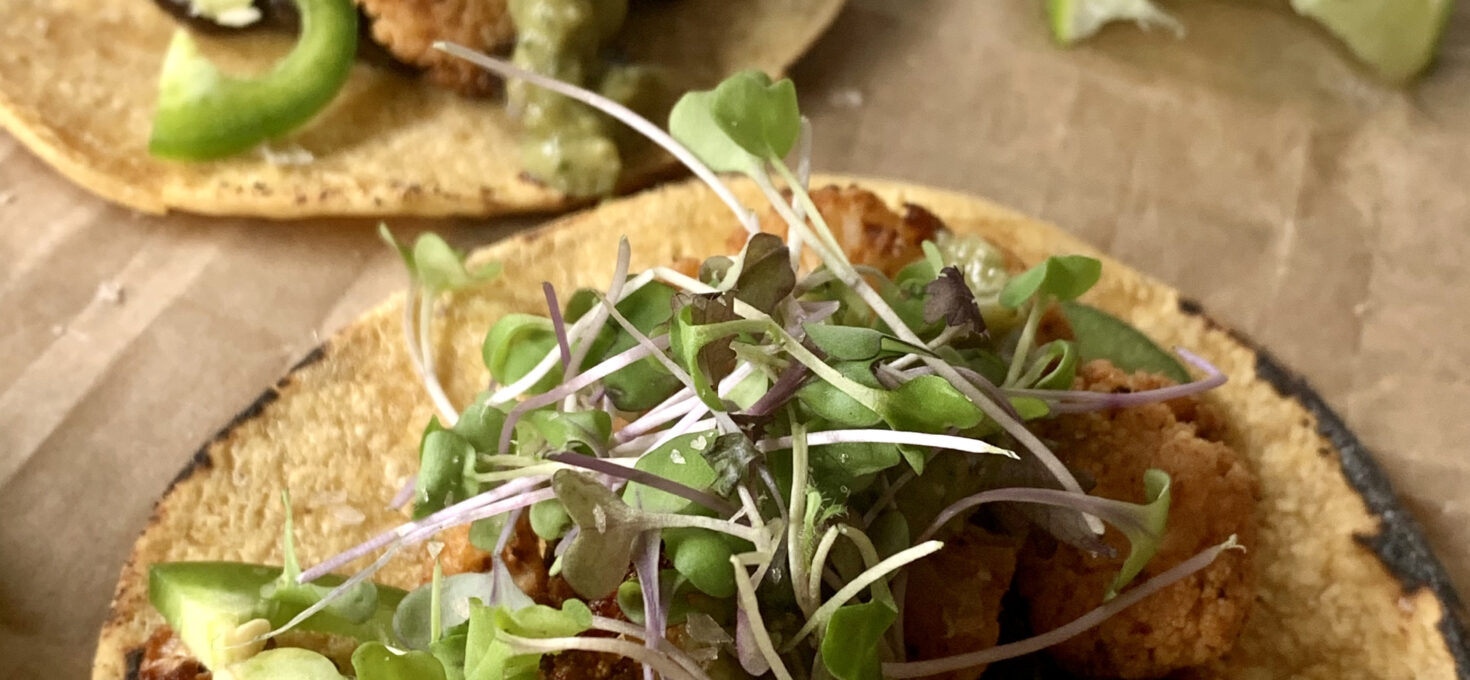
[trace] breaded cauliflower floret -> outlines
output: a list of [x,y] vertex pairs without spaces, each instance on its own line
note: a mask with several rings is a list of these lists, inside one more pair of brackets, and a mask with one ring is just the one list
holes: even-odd
[[[873,192],[854,186],[840,187],[830,185],[810,191],[811,199],[853,264],[877,267],[890,277],[923,255],[921,244],[926,240],[932,240],[945,226],[937,216],[922,207],[906,203],[902,215],[891,209]],[[786,238],[788,225],[772,208],[761,216],[761,230]],[[741,230],[731,234],[727,244],[731,251],[740,251],[749,235]],[[808,259],[815,265],[815,258]]]
[[[972,525],[966,525],[958,535],[947,539],[942,550],[909,566],[904,600],[906,612],[903,633],[910,660],[934,659],[993,647],[999,639],[1001,600],[1010,587],[1016,566],[1018,540],[995,535]],[[977,680],[987,667],[982,665],[929,677],[929,680]]]
[[398,60],[425,69],[425,75],[431,82],[467,95],[483,95],[498,91],[499,87],[490,73],[468,62],[432,48],[432,43],[437,40],[456,42],[477,51],[492,52],[501,51],[514,41],[515,31],[505,0],[356,0],[371,23],[372,37]]
[[[1248,550],[1254,545],[1256,482],[1232,449],[1219,441],[1223,421],[1213,408],[1193,397],[1165,403],[1062,416],[1038,423],[1038,435],[1054,443],[1054,450],[1068,465],[1096,481],[1092,494],[1132,502],[1144,501],[1143,472],[1156,467],[1170,474],[1172,500],[1165,537],[1157,554],[1132,584],[1137,585],[1234,534]],[[1130,607],[1091,630],[1049,650],[1070,671],[1088,677],[1150,678],[1219,658],[1234,645],[1254,598],[1254,571],[1249,552],[1226,551],[1212,565]],[[1033,541],[1023,551],[1017,578],[1020,593],[1028,600],[1031,625],[1037,634],[1061,626],[1101,604],[1106,591],[1128,551],[1127,539],[1110,528],[1104,538],[1120,555],[1111,560],[1050,541]],[[1141,373],[1128,375],[1105,361],[1093,361],[1080,368],[1076,388],[1108,392],[1147,390],[1172,384],[1167,378]]]

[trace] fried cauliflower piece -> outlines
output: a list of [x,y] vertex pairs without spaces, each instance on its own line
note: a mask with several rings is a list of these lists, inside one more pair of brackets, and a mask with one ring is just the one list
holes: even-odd
[[[1234,534],[1248,550],[1255,542],[1256,481],[1231,448],[1220,442],[1224,422],[1214,409],[1192,397],[1166,403],[1057,417],[1037,424],[1038,435],[1051,441],[1062,460],[1096,482],[1093,494],[1131,502],[1143,502],[1142,475],[1147,468],[1161,468],[1172,478],[1172,501],[1165,538],[1157,553],[1134,583],[1140,583]],[[1226,551],[1212,565],[1130,607],[1091,630],[1050,649],[1051,654],[1068,670],[1086,677],[1151,678],[1216,659],[1231,649],[1243,626],[1254,598],[1254,570],[1249,552]],[[1017,577],[1019,591],[1028,602],[1030,623],[1037,634],[1063,625],[1102,603],[1105,592],[1129,550],[1122,532],[1109,529],[1104,539],[1120,556],[1111,560],[1050,541],[1033,541],[1023,550]],[[1141,373],[1128,375],[1105,361],[1093,361],[1080,368],[1075,388],[1107,392],[1140,391],[1172,384],[1167,378]]]
[[[904,600],[906,615],[903,632],[909,659],[915,660],[934,659],[988,648],[996,645],[1000,632],[999,616],[1002,598],[1010,587],[1016,569],[1018,541],[991,533],[972,525],[965,525],[960,534],[947,540],[942,550],[909,566]],[[929,677],[933,680],[976,680],[986,670],[984,665]]]
[[498,92],[499,86],[490,73],[470,63],[432,48],[433,41],[444,40],[458,43],[475,50],[494,53],[510,46],[516,37],[506,0],[355,0],[371,22],[371,36],[399,61],[425,69],[425,77],[435,84],[468,95],[482,95]]
[[[855,186],[839,187],[830,185],[810,191],[810,196],[840,245],[854,264],[876,267],[892,278],[902,267],[922,257],[921,242],[932,239],[946,227],[937,216],[917,204],[905,204],[902,216],[889,208],[875,193]],[[772,209],[768,209],[761,217],[761,230],[786,238],[788,224]],[[740,251],[747,238],[746,232],[740,231],[731,235],[728,245],[732,251]]]

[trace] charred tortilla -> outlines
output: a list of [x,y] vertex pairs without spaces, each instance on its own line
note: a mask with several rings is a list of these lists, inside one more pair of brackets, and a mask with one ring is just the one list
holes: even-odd
[[[13,0],[0,30],[0,125],[68,178],[106,199],[152,214],[176,209],[199,213],[291,218],[318,215],[485,215],[558,209],[569,204],[567,197],[521,176],[515,128],[498,99],[466,98],[390,69],[359,63],[334,104],[288,141],[314,156],[301,165],[273,164],[257,152],[212,162],[178,163],[151,157],[146,150],[160,64],[177,22],[150,0]],[[835,17],[843,0],[652,0],[634,3],[621,35],[636,37],[620,47],[633,61],[667,69],[672,85],[704,88],[735,71],[755,67],[774,74],[784,71]],[[253,33],[235,37],[199,37],[204,50],[228,73],[257,73],[290,48],[295,36]],[[671,169],[666,156],[651,153],[625,161],[624,188],[645,185]]]
[[[1230,417],[1229,441],[1260,478],[1259,531],[1252,554],[1260,573],[1254,611],[1233,653],[1200,676],[1242,678],[1309,677],[1465,677],[1470,668],[1454,595],[1416,527],[1399,508],[1367,453],[1311,391],[1242,338],[1214,324],[1174,290],[1104,257],[1103,278],[1086,299],[1130,322],[1162,344],[1188,346],[1227,372],[1231,381],[1210,396]],[[302,508],[296,515],[302,561],[319,561],[401,521],[402,514],[381,509],[414,467],[418,435],[432,412],[401,346],[400,301],[395,298],[343,330],[201,450],[164,496],[122,572],[109,620],[101,633],[93,679],[117,680],[126,676],[130,657],[162,619],[146,603],[146,566],[164,560],[220,559],[280,563],[278,493],[287,484],[298,499],[325,493],[348,494],[345,502],[367,514],[363,523],[344,525],[326,508]],[[478,354],[486,328],[505,312],[538,312],[545,304],[538,282],[545,279],[557,287],[601,285],[614,268],[608,254],[625,233],[633,244],[635,269],[721,251],[729,229],[728,212],[703,186],[681,185],[655,190],[569,217],[487,248],[476,257],[520,264],[487,288],[455,298],[441,327],[441,368],[451,397],[469,400],[487,379]],[[1055,253],[1098,254],[1066,233],[976,198],[896,183],[856,180],[894,205],[911,201],[935,212],[955,231],[980,233],[1030,262]],[[378,577],[391,585],[414,586],[424,578],[423,559],[398,557]],[[814,184],[854,182],[848,178],[818,177]],[[737,184],[738,191],[753,197],[748,184]]]

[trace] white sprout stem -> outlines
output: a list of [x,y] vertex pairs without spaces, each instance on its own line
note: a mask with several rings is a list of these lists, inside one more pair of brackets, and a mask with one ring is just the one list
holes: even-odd
[[[656,358],[673,376],[691,390],[695,389],[692,377],[647,336],[623,316],[607,299],[603,298],[601,302],[616,322],[637,341],[640,346],[650,348],[652,356]],[[713,415],[722,432],[727,433],[735,432],[740,430],[724,411],[714,411]],[[668,338],[664,335],[664,341],[668,342]]]
[[791,424],[792,436],[788,437],[792,451],[792,478],[787,539],[788,566],[796,602],[804,615],[809,617],[816,608],[815,600],[807,600],[805,590],[800,587],[807,579],[803,535],[807,497],[806,488],[808,483],[809,465],[807,432],[802,424],[793,419]]
[[[648,643],[644,638],[648,634],[646,630],[626,621],[593,615],[592,620],[592,627],[597,630],[613,633]],[[657,651],[666,655],[676,663],[692,674],[700,674],[704,672],[698,662],[681,649],[665,638],[659,638],[654,641]]]
[[679,528],[701,528],[725,534],[748,541],[758,547],[765,546],[770,542],[766,530],[734,523],[727,520],[697,515],[684,515],[668,513],[647,513],[634,520],[650,529]]
[[710,412],[706,405],[701,404],[701,406],[687,414],[671,428],[657,433],[648,450],[650,451],[658,448],[675,438],[703,428],[713,429],[718,426],[718,421],[713,418],[703,418]]
[[735,573],[735,582],[737,590],[737,605],[744,613],[759,651],[778,680],[794,680],[777,652],[762,618],[755,592],[745,568],[740,564],[739,560],[732,556],[730,561]]
[[[267,640],[293,628],[320,611],[324,609],[349,589],[368,579],[383,567],[394,556],[401,546],[393,545],[368,567],[350,577],[334,588],[315,603],[305,609],[286,623],[278,628],[256,637],[253,641]],[[306,582],[303,578],[307,574],[304,572],[297,578],[298,582]]]
[[[807,214],[815,228],[815,236],[837,253],[844,268],[851,270],[853,266],[843,251],[842,245],[833,232],[805,189],[805,182],[795,176],[784,163],[777,159],[771,163],[778,174],[787,184],[797,202],[804,207]],[[768,177],[764,183],[770,184]]]
[[807,596],[812,602],[820,599],[822,575],[826,570],[826,563],[830,553],[834,546],[839,535],[838,526],[831,526],[824,534],[820,540],[815,551],[810,572],[806,586],[807,590]]
[[[850,540],[856,548],[866,568],[873,568],[879,561],[879,556],[876,547],[864,532],[846,524],[839,524],[838,529],[839,533]],[[891,599],[892,595],[884,581],[878,580],[872,586],[875,596],[887,596]]]
[[[1060,460],[1020,423],[1013,419],[969,382],[952,366],[939,357],[920,357],[938,374],[984,411],[988,417],[1000,424],[1005,431],[1021,441],[1066,490],[1082,493],[1082,488],[1076,479]],[[900,339],[915,345],[924,345],[923,341],[898,315],[866,280],[858,275],[839,247],[835,255],[820,247],[818,253],[843,283],[853,289],[860,297]],[[815,206],[808,203],[813,221],[830,239],[831,232]],[[763,172],[753,173],[753,178],[770,197],[776,192]],[[1084,516],[1087,525],[1095,534],[1101,534],[1104,526],[1094,517]],[[787,219],[790,214],[783,201],[773,199],[776,209]],[[790,227],[804,230],[809,229],[804,222],[792,222]],[[789,170],[777,163],[778,171],[789,176]],[[798,196],[806,192],[793,191]]]
[[377,535],[366,541],[303,571],[297,578],[297,583],[308,583],[348,563],[373,551],[400,540],[425,524],[453,514],[500,501],[524,493],[546,479],[516,480],[443,509],[418,521],[406,523]]
[[432,309],[432,302],[419,292],[419,288],[410,274],[410,284],[404,301],[403,328],[404,338],[411,364],[423,384],[428,395],[448,426],[452,427],[458,419],[458,412],[445,394],[435,373],[431,358],[426,358],[425,353],[430,351],[428,337],[422,327],[430,323],[427,318],[421,321],[417,329],[414,320],[414,310],[416,306],[420,309]]
[[[499,405],[511,402],[535,385],[561,361],[559,348],[551,348],[529,373],[516,381],[493,392],[489,399],[490,405]],[[623,290],[624,299],[655,279],[651,272],[645,272],[628,281]],[[568,329],[568,333],[578,335],[590,325],[593,317],[589,314],[581,318]]]
[[758,223],[754,213],[743,205],[713,171],[688,149],[650,121],[618,102],[590,91],[518,67],[510,63],[447,41],[434,41],[433,47],[482,67],[506,78],[517,78],[589,105],[624,123],[665,149],[708,185],[731,210],[744,228],[751,233],[758,232]]
[[432,296],[421,296],[419,304],[419,322],[418,333],[421,359],[424,365],[424,375],[427,382],[426,387],[432,400],[445,419],[445,425],[451,427],[458,421],[459,413],[446,394],[437,375],[437,366],[432,339],[433,313],[436,303]]
[[[572,379],[563,383],[557,388],[549,392],[531,397],[523,401],[509,411],[502,426],[498,447],[498,451],[502,456],[508,453],[515,425],[525,413],[555,403],[561,399],[560,391],[573,394],[605,377],[634,363],[651,354],[661,354],[660,345],[650,340],[647,345],[640,344],[614,356]],[[669,341],[665,337],[661,339],[665,344]]]
[[1130,518],[1138,506],[1126,502],[1060,490],[1030,487],[1008,487],[984,491],[961,499],[942,510],[918,539],[925,540],[933,537],[942,527],[961,513],[977,506],[995,502],[1016,502],[1067,508],[1083,512],[1089,516],[1104,517],[1116,526],[1131,528],[1138,523]]
[[[742,484],[736,484],[736,490],[742,504],[741,514],[750,518],[750,523],[752,527],[759,529],[765,529],[765,521],[761,514],[754,498],[750,491]],[[739,519],[740,515],[731,516],[731,521],[735,521]]]
[[943,547],[943,542],[930,540],[900,551],[867,569],[840,589],[817,609],[786,645],[787,651],[793,648],[815,630],[817,626],[825,623],[836,610],[874,583],[907,564],[934,553]]
[[617,433],[616,438],[619,442],[626,442],[686,414],[701,402],[694,394],[693,389],[681,388],[671,396],[624,427]]
[[902,679],[926,677],[991,663],[1035,652],[1065,641],[1098,625],[1110,617],[1151,595],[1209,566],[1224,550],[1243,549],[1233,534],[1226,542],[1207,549],[1157,576],[1109,601],[1064,625],[1035,637],[968,653],[916,662],[882,664],[884,678]]
[[433,523],[423,526],[409,534],[405,535],[402,542],[406,545],[413,545],[428,539],[442,530],[529,506],[542,501],[555,498],[554,490],[547,488],[466,511],[460,514],[446,517]]
[[[822,234],[820,230],[812,231],[805,219],[799,219],[781,196],[768,175],[763,169],[758,169],[748,174],[764,194],[771,205],[788,225],[788,230],[801,232],[803,239],[807,241],[820,258],[844,278],[852,272],[851,265],[830,233]],[[821,220],[821,215],[812,209],[810,216],[814,222]],[[800,198],[806,192],[793,189],[793,196]]]
[[611,638],[577,637],[543,638],[532,638],[517,636],[501,631],[496,636],[516,650],[535,653],[556,653],[572,650],[613,654],[628,658],[653,669],[670,680],[710,680],[702,671],[697,672],[685,668],[671,658],[670,654],[652,650],[643,645],[626,640]]
[[[935,434],[877,429],[845,429],[814,432],[807,436],[807,445],[816,446],[849,443],[874,443],[907,444],[960,451],[969,453],[1001,455],[1018,460],[1018,455],[1010,450],[995,446],[981,440],[951,435]],[[761,441],[756,448],[764,452],[792,448],[793,437],[786,436]]]
[[657,448],[675,437],[694,431],[706,429],[715,430],[717,424],[713,418],[704,418],[708,411],[708,407],[702,404],[693,411],[683,417],[670,428],[639,436],[612,449],[610,455],[616,458],[634,457],[642,455]]
[[1009,387],[1014,386],[1022,372],[1041,319],[1044,314],[1047,301],[1044,296],[1038,295],[1028,315],[1016,348],[1003,385]]
[[[575,337],[568,331],[568,342],[576,345],[565,368],[564,380],[575,377],[578,368],[585,359],[599,333],[606,323],[607,315],[604,309],[600,306],[592,311],[592,318],[585,332],[585,339],[581,337],[582,333]],[[619,239],[618,254],[614,272],[607,294],[608,299],[621,301],[621,291],[626,281],[630,258],[630,248],[628,239],[624,236]],[[568,395],[565,410],[570,410],[574,407],[573,395]],[[583,340],[578,345],[577,340]]]

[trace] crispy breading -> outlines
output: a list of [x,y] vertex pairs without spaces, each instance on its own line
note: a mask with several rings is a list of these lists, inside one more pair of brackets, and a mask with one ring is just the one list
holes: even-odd
[[498,81],[482,68],[432,48],[435,40],[451,41],[479,51],[492,52],[502,51],[514,41],[515,31],[505,0],[356,0],[370,21],[372,38],[402,62],[425,69],[425,77],[437,85],[468,95],[484,95],[499,91]]
[[155,630],[144,645],[137,676],[139,680],[210,680],[212,673],[189,653],[180,640],[169,626],[163,625]]
[[[1258,493],[1254,476],[1242,465],[1235,451],[1218,440],[1223,421],[1211,406],[1191,397],[1164,403],[1063,416],[1038,423],[1038,434],[1051,441],[1064,462],[1097,481],[1093,494],[1131,502],[1143,502],[1143,472],[1156,467],[1170,474],[1172,501],[1166,535],[1156,555],[1135,581],[1135,585],[1234,535],[1248,549],[1254,546],[1256,528],[1253,515]],[[1240,633],[1253,602],[1255,574],[1250,553],[1228,550],[1211,566],[1143,600],[1087,632],[1049,650],[1070,671],[1088,677],[1149,678],[1212,661],[1230,650]],[[1050,541],[1032,541],[1023,551],[1017,579],[1020,593],[1028,600],[1030,621],[1036,633],[1054,629],[1098,606],[1129,548],[1125,536],[1110,528],[1104,540],[1119,551],[1119,558],[1109,559]],[[1167,378],[1140,373],[1129,376],[1105,361],[1092,361],[1080,368],[1076,388],[1109,392],[1140,391],[1172,384]]]
[[[854,264],[876,267],[891,277],[906,265],[922,257],[921,243],[931,240],[945,227],[938,217],[924,208],[913,204],[904,204],[901,217],[874,193],[853,185],[842,187],[829,185],[811,191],[810,196],[838,242]],[[787,225],[772,208],[761,215],[761,230],[786,238]],[[732,251],[739,251],[744,245],[747,235],[743,230],[731,235],[727,244]]]
[[[960,534],[947,540],[942,550],[909,566],[904,601],[906,613],[903,632],[909,658],[913,660],[933,659],[993,647],[1000,635],[999,616],[1002,598],[1010,587],[1016,565],[1018,540],[996,535],[972,525],[966,525]],[[928,677],[932,680],[976,680],[985,670],[985,665]]]

